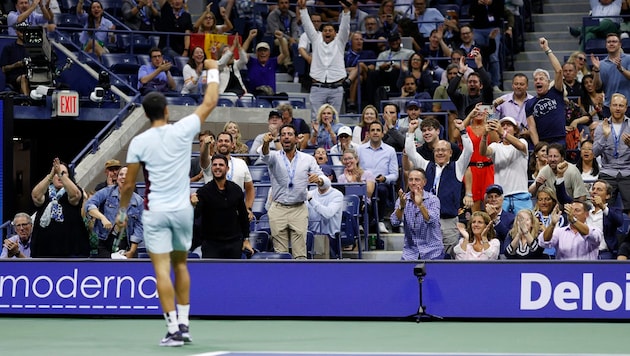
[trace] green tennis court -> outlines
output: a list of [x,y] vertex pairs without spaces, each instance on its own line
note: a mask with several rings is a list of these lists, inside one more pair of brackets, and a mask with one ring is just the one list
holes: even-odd
[[360,355],[368,354],[389,355],[411,354],[432,355],[595,355],[630,354],[630,348],[625,341],[630,331],[629,325],[625,323],[565,322],[459,322],[445,321],[420,323],[401,321],[314,321],[270,320],[191,320],[191,331],[195,343],[178,348],[162,348],[157,345],[166,330],[163,319],[74,318],[5,318],[0,318],[1,355],[86,355],[90,356],[153,355],[251,355],[255,353],[294,355],[303,353],[329,355],[343,354]]

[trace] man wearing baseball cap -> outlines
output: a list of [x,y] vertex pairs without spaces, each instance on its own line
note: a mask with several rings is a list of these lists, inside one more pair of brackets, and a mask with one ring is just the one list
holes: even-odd
[[[279,65],[283,64],[286,58],[290,56],[287,42],[282,31],[275,31],[274,35],[280,45],[280,54],[276,57],[271,57],[271,49],[269,44],[265,42],[259,42],[255,48],[255,56],[251,56],[247,62],[248,76],[249,77],[248,92],[252,93],[257,96],[264,92],[264,88],[267,87],[272,91],[271,95],[276,94],[276,80],[275,75]],[[255,37],[258,31],[254,29],[250,31],[250,37]]]
[[[260,155],[264,137],[267,133],[271,133],[275,138],[270,144],[268,148],[272,150],[281,149],[281,144],[280,146],[278,131],[280,127],[283,123],[281,114],[278,110],[274,109],[269,112],[268,121],[268,130],[256,136],[248,154],[253,155]],[[264,164],[259,157],[254,164],[257,165]]]
[[[422,121],[420,115],[422,111],[421,105],[418,100],[413,99],[406,102],[405,109],[407,117],[399,119],[397,123],[398,129],[404,136],[407,133],[410,120],[418,120],[419,125]],[[422,144],[424,141],[422,134],[420,130],[416,130],[415,137],[416,143]]]
[[487,140],[482,139],[479,147],[481,155],[491,158],[494,163],[494,182],[502,185],[502,193],[505,197],[502,208],[515,215],[520,209],[531,209],[532,205],[531,196],[528,190],[528,179],[527,175],[528,167],[528,145],[525,139],[518,138],[519,132],[519,125],[513,117],[507,116],[498,121],[494,120],[489,120],[486,124],[486,135],[494,130],[501,139],[502,137],[502,142],[493,142],[487,146]]
[[504,241],[513,225],[515,217],[515,215],[503,209],[504,195],[504,190],[502,186],[498,184],[492,184],[486,188],[486,192],[484,198],[484,210],[490,217],[493,222],[496,236],[501,242],[500,252],[502,255],[505,251]]
[[111,186],[116,184],[118,173],[121,167],[120,161],[116,159],[111,159],[107,161],[106,160],[104,172],[106,176],[106,180],[96,185],[95,191],[97,191],[108,186]]
[[341,161],[341,157],[346,149],[351,148],[357,150],[359,146],[358,144],[352,142],[352,131],[350,127],[346,126],[342,126],[337,133],[338,142],[334,146],[330,148],[330,154],[333,164],[338,166],[343,164]]

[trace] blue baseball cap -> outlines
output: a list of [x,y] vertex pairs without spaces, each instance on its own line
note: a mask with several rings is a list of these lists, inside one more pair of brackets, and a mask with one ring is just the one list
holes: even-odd
[[497,193],[500,195],[503,195],[503,189],[500,185],[496,184],[491,184],[493,185],[488,186],[486,190],[486,194],[488,194],[492,192]]

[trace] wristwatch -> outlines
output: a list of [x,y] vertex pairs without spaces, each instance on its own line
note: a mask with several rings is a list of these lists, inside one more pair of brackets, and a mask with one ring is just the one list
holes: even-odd
[[573,223],[577,222],[579,220],[575,217],[573,217],[572,220]]
[[63,171],[59,173],[56,175],[60,178],[62,178],[65,174],[67,172],[63,172]]

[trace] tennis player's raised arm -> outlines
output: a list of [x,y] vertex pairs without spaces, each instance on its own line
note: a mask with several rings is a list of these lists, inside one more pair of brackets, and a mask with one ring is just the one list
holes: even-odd
[[207,72],[207,86],[203,101],[196,110],[195,113],[199,118],[202,125],[217,105],[219,94],[219,74],[217,61],[209,59],[204,61],[204,68]]

